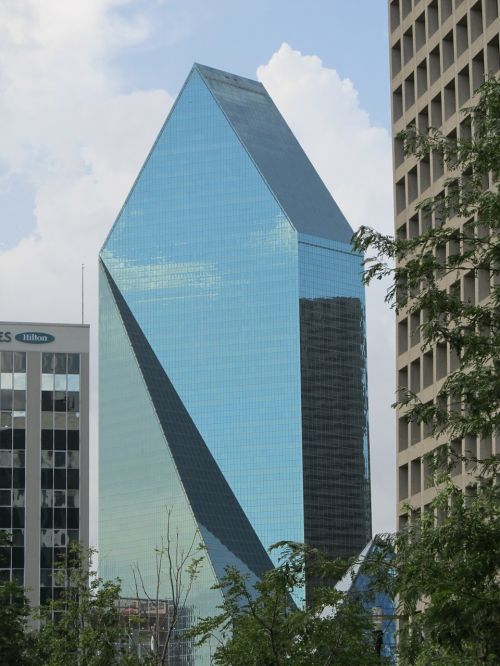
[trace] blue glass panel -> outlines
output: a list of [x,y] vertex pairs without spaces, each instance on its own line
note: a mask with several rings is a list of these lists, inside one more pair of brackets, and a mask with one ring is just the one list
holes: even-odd
[[192,73],[135,185],[101,254],[104,262],[254,528],[265,547],[280,539],[304,540],[303,519],[297,251],[297,235],[197,72]]
[[[178,552],[188,553],[193,540],[196,544],[203,541],[185,493],[124,327],[105,278],[100,275],[100,313],[101,317],[100,338],[100,375],[101,401],[99,437],[106,444],[99,449],[100,488],[99,561],[100,574],[106,579],[120,578],[122,582],[122,597],[133,599],[137,596],[131,567],[136,564],[141,572],[147,593],[156,599],[156,568],[155,549],[167,542],[167,507],[171,512],[171,537],[177,544]],[[209,558],[206,554],[201,571],[193,586],[188,598],[184,625],[189,625],[198,617],[214,614],[222,599],[220,592],[210,588],[217,582]],[[172,599],[166,571],[159,594],[161,599]],[[187,641],[182,647],[185,663],[191,663],[194,647]],[[198,664],[210,663],[208,647],[196,653]]]
[[200,65],[195,65],[217,101],[295,228],[300,232],[348,243],[353,232],[345,218],[261,83]]
[[[220,492],[225,478],[265,548],[279,539],[306,540],[333,555],[352,555],[360,551],[371,534],[366,383],[366,353],[361,258],[346,244],[351,230],[260,84],[202,67],[194,67],[100,254],[122,318],[121,329],[107,313],[113,306],[104,287],[101,317],[101,448],[102,452],[101,495],[116,498],[118,484],[108,448],[135,464],[142,422],[155,417],[155,431],[148,423],[141,455],[147,455],[150,440],[156,455],[161,437],[169,453],[153,462],[175,478],[167,496],[196,520],[218,577],[224,564],[248,564],[254,573],[266,565],[257,541],[229,492]],[[124,327],[141,369],[121,378],[136,384],[133,390],[109,378],[119,374],[115,365],[102,361],[112,348],[113,335]],[[120,533],[114,524],[115,503],[106,501],[101,504],[104,542],[115,552]],[[145,501],[139,512],[132,495],[121,498],[131,512],[147,518],[153,508]],[[118,426],[117,419],[137,417],[130,431]],[[205,465],[208,483],[195,476]],[[205,443],[218,465],[208,461]],[[174,498],[184,491],[188,503]]]

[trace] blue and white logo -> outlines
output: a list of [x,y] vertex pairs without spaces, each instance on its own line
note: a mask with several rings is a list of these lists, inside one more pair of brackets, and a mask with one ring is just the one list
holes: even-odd
[[56,338],[50,334],[39,332],[23,332],[15,335],[15,339],[20,342],[32,344],[43,344],[53,342]]

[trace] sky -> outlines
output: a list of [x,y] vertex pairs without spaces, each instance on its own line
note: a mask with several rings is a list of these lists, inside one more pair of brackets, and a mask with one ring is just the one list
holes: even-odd
[[[254,0],[250,3],[233,0],[0,0],[0,316],[1,320],[79,322],[81,315],[80,286],[81,263],[85,264],[86,322],[91,324],[92,371],[91,402],[91,536],[96,541],[97,476],[97,254],[194,61],[262,81],[354,229],[365,223],[389,234],[393,225],[388,54],[386,0]],[[374,532],[394,530],[395,514],[395,428],[392,408],[394,385],[394,319],[384,302],[385,285],[379,282],[367,289],[367,318],[372,488]]]

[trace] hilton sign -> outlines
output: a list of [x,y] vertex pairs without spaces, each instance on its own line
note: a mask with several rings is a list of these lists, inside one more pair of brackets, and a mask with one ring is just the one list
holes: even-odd
[[[52,334],[40,332],[29,331],[16,334],[15,339],[16,341],[29,344],[44,344],[52,342],[56,339]],[[12,333],[9,331],[0,331],[0,342],[12,342]]]

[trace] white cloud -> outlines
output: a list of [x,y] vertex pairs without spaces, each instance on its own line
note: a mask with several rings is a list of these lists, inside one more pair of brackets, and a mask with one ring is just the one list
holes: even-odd
[[[363,224],[372,226],[383,232],[391,232],[393,223],[392,195],[391,148],[390,138],[386,130],[372,125],[368,114],[360,105],[356,89],[350,79],[342,79],[336,70],[325,67],[318,56],[303,55],[284,43],[265,65],[259,67],[257,75],[266,88],[354,229]],[[394,530],[395,500],[395,470],[394,415],[389,406],[394,398],[394,317],[383,302],[386,285],[378,282],[367,289],[368,365],[372,475],[373,519],[375,532]]]
[[[80,265],[86,264],[87,323],[91,323],[91,338],[94,382],[91,396],[92,508],[95,516],[97,500],[97,412],[96,389],[97,367],[97,253],[172,103],[172,97],[164,90],[136,91],[124,95],[120,90],[121,81],[108,64],[111,54],[148,37],[150,25],[144,16],[114,11],[129,3],[125,0],[85,0],[81,2],[62,0],[18,0],[0,4],[0,150],[0,170],[6,173],[18,173],[35,188],[35,230],[12,248],[0,253],[0,272],[2,319],[79,322],[80,313]],[[16,221],[0,216],[0,230]]]

